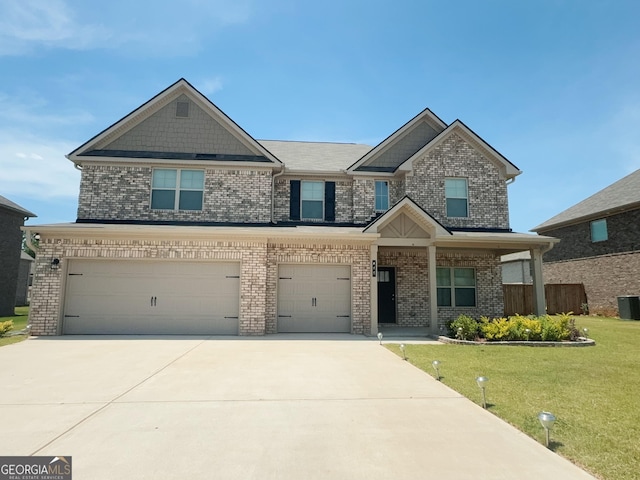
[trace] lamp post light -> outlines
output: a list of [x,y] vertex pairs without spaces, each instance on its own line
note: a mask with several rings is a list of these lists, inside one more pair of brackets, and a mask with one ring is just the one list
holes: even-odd
[[379,339],[379,344],[382,345],[383,334],[384,333],[380,332],[377,335],[378,341]]
[[405,348],[406,350],[406,347],[404,343],[401,343],[399,347],[402,352],[403,358],[403,360],[407,360],[406,353]]
[[489,379],[488,378],[483,376],[480,376],[476,378],[477,385],[481,389],[482,393],[483,408],[486,409],[487,407],[486,399],[486,395],[485,388],[486,390],[486,385]]
[[550,441],[549,438],[550,433],[549,433],[553,426],[556,420],[556,418],[552,413],[543,411],[538,414],[538,418],[541,424],[545,430],[546,436],[546,445],[548,449]]
[[439,382],[440,380],[440,376],[439,369],[440,361],[436,360],[435,359],[432,363],[432,365],[436,372],[436,377]]

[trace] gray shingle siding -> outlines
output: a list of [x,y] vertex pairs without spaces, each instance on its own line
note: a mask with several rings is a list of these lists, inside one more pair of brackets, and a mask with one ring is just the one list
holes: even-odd
[[428,123],[423,121],[414,126],[410,131],[406,133],[392,145],[383,152],[378,155],[371,161],[366,162],[365,166],[374,167],[391,167],[395,168],[419,150],[435,137],[438,133]]

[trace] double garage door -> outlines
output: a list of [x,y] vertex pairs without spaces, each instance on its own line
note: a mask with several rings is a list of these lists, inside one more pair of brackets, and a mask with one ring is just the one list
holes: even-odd
[[[240,263],[152,261],[70,260],[67,275],[62,329],[64,334],[144,334],[237,335],[239,331]],[[278,272],[277,332],[351,332],[351,283],[349,266],[315,265],[280,265]]]
[[68,268],[63,318],[63,333],[68,334],[238,334],[240,263],[152,261],[71,260]]

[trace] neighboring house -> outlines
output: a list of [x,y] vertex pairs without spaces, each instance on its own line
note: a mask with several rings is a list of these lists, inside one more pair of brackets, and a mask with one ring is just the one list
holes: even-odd
[[544,255],[544,278],[547,283],[584,283],[590,311],[606,313],[617,310],[617,296],[640,295],[640,169],[537,226],[532,231],[562,239],[559,245]]
[[25,306],[29,304],[29,290],[32,283],[34,264],[35,263],[34,258],[27,254],[26,252],[22,251],[20,256],[15,302],[15,306]]
[[531,274],[531,256],[529,251],[524,251],[505,255],[501,257],[502,275],[502,280],[503,284],[533,284],[533,278]]
[[[541,267],[541,252],[553,246],[553,238],[510,232],[506,186],[521,172],[459,120],[447,125],[427,108],[377,146],[350,144],[255,140],[183,78],[69,154],[68,158],[82,171],[77,222],[69,224],[41,225],[27,229],[40,235],[30,320],[33,334],[225,334],[258,335],[280,332],[346,332],[375,335],[379,323],[412,327],[429,327],[434,334],[460,314],[500,316],[503,310],[500,255],[530,249]],[[543,292],[536,304],[544,310]]]
[[24,224],[25,219],[36,215],[0,195],[0,317],[14,315],[14,308],[16,304],[16,295],[20,265],[20,258],[22,242],[22,233],[20,229]]

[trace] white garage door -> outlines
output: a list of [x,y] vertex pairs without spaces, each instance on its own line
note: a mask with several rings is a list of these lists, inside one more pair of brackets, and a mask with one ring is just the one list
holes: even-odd
[[304,265],[280,265],[279,270],[278,293],[278,332],[351,332],[351,295],[350,266]]
[[63,334],[238,334],[239,284],[240,264],[234,263],[151,261],[70,260],[68,269],[64,309]]

